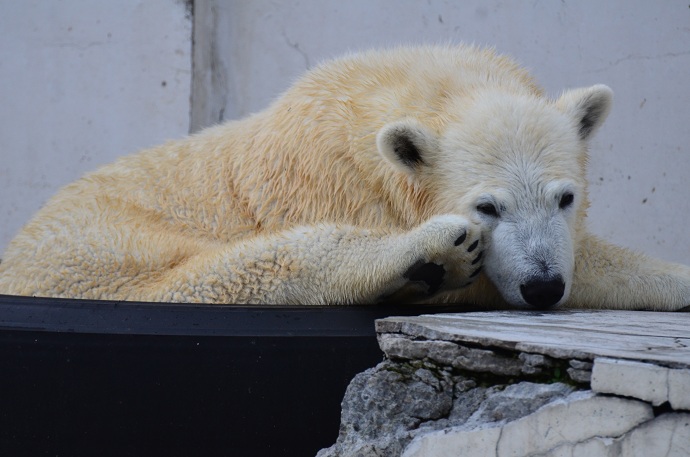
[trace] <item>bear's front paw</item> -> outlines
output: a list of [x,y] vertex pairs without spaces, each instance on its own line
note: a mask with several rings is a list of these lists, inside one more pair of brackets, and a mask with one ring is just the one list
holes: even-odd
[[415,230],[418,240],[417,242],[422,251],[421,260],[438,265],[445,270],[442,284],[438,290],[450,290],[468,286],[475,280],[481,271],[484,251],[484,238],[481,226],[463,217],[454,215],[435,216]]
[[404,284],[399,288],[381,298],[387,301],[409,301],[426,299],[438,293],[468,286],[476,279],[481,271],[484,246],[481,226],[460,216],[452,215],[435,216],[403,237],[403,242],[414,260],[403,269],[402,277]]

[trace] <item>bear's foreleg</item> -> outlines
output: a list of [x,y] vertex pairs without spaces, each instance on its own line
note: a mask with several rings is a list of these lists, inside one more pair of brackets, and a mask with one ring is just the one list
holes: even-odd
[[581,308],[634,309],[645,309],[661,311],[679,310],[690,306],[690,267],[657,260],[608,243],[592,235],[586,235],[580,244],[576,257],[574,280],[568,306]]
[[370,303],[383,300],[404,301],[424,300],[441,292],[461,288],[473,282],[481,269],[483,244],[480,227],[459,216],[446,215],[435,217],[408,232],[397,233],[346,226],[326,225],[300,227],[278,233],[242,241],[235,245],[215,252],[202,252],[167,273],[155,287],[149,289],[145,299],[156,301],[263,304],[307,304],[312,305]]

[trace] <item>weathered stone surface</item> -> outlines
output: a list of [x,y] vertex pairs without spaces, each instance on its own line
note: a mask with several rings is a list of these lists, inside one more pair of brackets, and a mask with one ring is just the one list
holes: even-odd
[[685,457],[690,456],[690,414],[671,413],[662,415],[630,432],[622,439],[622,443],[620,456],[641,457],[657,456],[672,457]]
[[461,376],[451,376],[450,372],[429,363],[408,363],[387,361],[356,376],[349,385],[343,401],[340,432],[337,442],[332,446],[319,452],[318,457],[355,456],[400,456],[407,444],[416,436],[436,430],[463,425],[471,428],[480,427],[488,423],[504,423],[530,414],[542,406],[571,393],[573,388],[564,384],[538,384],[525,382],[507,386],[478,387],[474,381]]
[[380,345],[389,360],[353,379],[344,399],[340,437],[332,447],[321,451],[319,457],[358,456],[398,457],[452,456],[505,457],[623,457],[690,456],[690,338],[686,337],[690,314],[601,312],[481,313],[394,318],[377,321]]
[[544,453],[565,443],[581,442],[596,436],[616,437],[644,422],[653,418],[653,410],[647,403],[613,397],[602,397],[586,391],[573,393],[569,397],[544,407],[536,413],[506,425],[504,429],[497,447],[497,455],[517,455],[524,456]]
[[473,380],[460,376],[451,376],[449,371],[429,363],[398,363],[386,361],[354,378],[347,390],[342,405],[341,430],[337,441],[332,447],[320,451],[318,457],[355,456],[376,456],[387,457],[400,456],[407,444],[416,436],[436,430],[463,425],[471,429],[489,424],[505,423],[528,415],[542,406],[572,393],[573,387],[558,383],[548,385],[525,382],[507,386],[501,385],[489,387],[477,386]]
[[572,310],[545,312],[478,312],[455,314],[428,315],[416,317],[394,317],[378,320],[376,324],[377,332],[406,335],[421,339],[453,342],[479,347],[507,349],[511,351],[546,355],[556,358],[590,361],[597,357],[657,362],[675,368],[690,368],[690,338],[687,331],[690,326],[690,313],[637,312],[631,311],[580,311]]
[[690,415],[671,413],[662,415],[643,424],[618,438],[604,437],[597,436],[583,442],[571,443],[565,443],[543,454],[539,454],[539,457],[652,457],[660,456],[669,457],[687,457],[690,453]]
[[379,336],[379,344],[384,353],[390,358],[394,359],[399,358],[411,360],[428,358],[442,364],[461,369],[480,372],[489,372],[502,375],[515,375],[520,374],[523,363],[518,360],[497,354],[493,351],[486,349],[467,348],[450,342],[440,341],[417,341],[400,335],[384,334]]
[[418,432],[424,432],[463,425],[469,427],[475,427],[498,422],[504,423],[527,415],[535,411],[545,404],[567,395],[573,391],[573,387],[561,383],[547,384],[539,384],[528,382],[523,382],[512,385],[498,385],[490,387],[475,387],[459,392],[459,384],[455,384],[456,391],[452,408],[448,417],[435,421],[426,422],[420,425]]
[[501,425],[488,425],[472,429],[446,429],[427,434],[412,442],[405,450],[401,457],[443,456],[484,457],[496,456],[495,450],[502,432]]
[[672,408],[676,410],[690,410],[690,369],[673,369],[669,371],[668,377],[669,393],[669,402]]
[[[417,340],[405,335],[387,333],[378,335],[379,345],[389,359],[418,360],[428,359],[440,364],[462,370],[480,373],[490,373],[503,376],[517,376],[521,375],[536,376],[544,374],[554,366],[554,360],[550,357],[541,354],[515,353],[490,349],[467,347],[453,342],[430,340]],[[571,378],[577,382],[581,379],[589,380],[589,373],[585,370],[582,375],[580,371],[574,372],[576,378]]]
[[373,369],[368,370],[356,376],[349,385],[342,403],[341,426],[339,436],[335,445],[319,452],[318,457],[343,456],[399,456],[407,442],[411,440],[410,431],[415,430],[423,422],[439,419],[449,415],[453,402],[453,382],[448,372],[420,363],[414,365],[383,362]]
[[531,375],[539,374],[543,373],[544,369],[553,366],[553,360],[546,356],[539,354],[534,354],[520,353],[517,358],[522,362],[521,373]]
[[592,376],[591,387],[596,392],[614,394],[633,397],[650,402],[657,407],[668,400],[668,369],[657,365],[624,360],[616,360],[605,358],[599,358],[595,360]]
[[517,384],[510,385],[492,395],[488,396],[472,416],[467,421],[467,425],[480,425],[486,423],[512,421],[526,416],[537,410],[543,406],[558,399],[566,396],[573,391],[572,387],[561,383],[547,384],[539,384],[528,382],[522,382]]
[[622,457],[628,457],[621,454],[621,445],[620,441],[609,437],[603,438],[599,437],[595,437],[585,441],[576,443],[566,443],[553,449],[546,453],[538,456],[541,457]]
[[596,358],[594,365],[591,386],[593,391],[632,397],[647,401],[656,406],[669,402],[674,410],[690,409],[690,369],[674,369],[648,363],[604,358]]
[[569,363],[570,366],[567,370],[569,377],[574,381],[579,383],[588,384],[591,382],[591,378],[593,365],[592,363],[579,360],[570,360]]
[[556,449],[568,445],[585,442],[595,437],[616,437],[653,417],[652,409],[649,405],[639,401],[597,396],[591,392],[575,392],[567,397],[547,404],[534,413],[511,422],[488,423],[481,426],[452,428],[425,434],[415,438],[403,453],[403,457],[429,457],[443,455],[453,456],[486,457],[554,455],[569,455],[567,454],[552,454]]

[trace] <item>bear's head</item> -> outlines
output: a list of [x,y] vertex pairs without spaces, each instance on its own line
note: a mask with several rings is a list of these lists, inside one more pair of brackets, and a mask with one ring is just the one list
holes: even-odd
[[464,215],[482,223],[487,233],[484,271],[508,304],[519,307],[546,308],[562,304],[567,300],[572,283],[577,242],[584,225],[585,210],[588,204],[586,182],[587,142],[608,115],[613,92],[605,85],[567,91],[558,100],[549,100],[539,96],[487,90],[462,99],[442,123],[411,117],[388,123],[377,134],[377,149],[391,164],[429,192],[435,214],[454,213]]

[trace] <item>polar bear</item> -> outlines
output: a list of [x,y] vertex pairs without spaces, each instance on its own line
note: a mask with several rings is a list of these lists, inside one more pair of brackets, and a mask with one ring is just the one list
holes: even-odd
[[144,301],[316,305],[391,302],[459,302],[490,307],[510,306],[546,309],[554,306],[672,310],[690,306],[690,267],[664,263],[608,244],[588,233],[584,225],[588,200],[585,173],[588,141],[607,116],[612,100],[612,90],[602,85],[567,91],[555,100],[546,97],[529,74],[510,59],[487,49],[460,45],[407,47],[350,55],[321,65],[309,72],[264,111],[122,159],[65,187],[30,221],[9,246],[0,265],[0,292],[5,294]]

